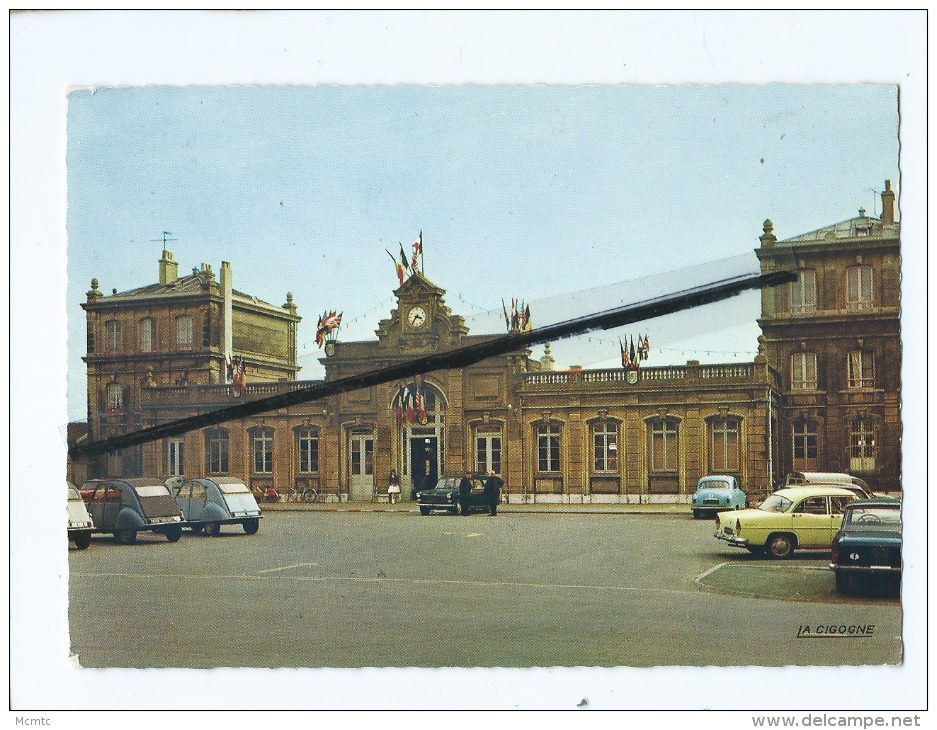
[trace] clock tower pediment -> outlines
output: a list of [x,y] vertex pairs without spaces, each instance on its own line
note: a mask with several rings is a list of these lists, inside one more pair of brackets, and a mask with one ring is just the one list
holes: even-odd
[[410,349],[428,347],[432,349],[441,344],[460,339],[468,331],[461,316],[454,315],[444,302],[445,290],[437,286],[420,273],[411,275],[394,293],[397,299],[397,308],[391,311],[391,317],[380,322],[377,334],[381,342],[393,347],[399,342],[399,346]]

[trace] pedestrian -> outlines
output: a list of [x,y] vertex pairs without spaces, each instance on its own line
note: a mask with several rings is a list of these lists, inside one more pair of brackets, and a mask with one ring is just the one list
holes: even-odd
[[391,505],[399,502],[400,494],[400,486],[398,473],[395,469],[391,469],[388,479],[388,501]]
[[496,516],[498,504],[500,503],[500,499],[501,489],[504,483],[502,479],[492,470],[484,486],[484,498],[489,507],[490,512],[490,516]]
[[472,472],[468,469],[459,484],[459,494],[463,516],[468,516],[469,512],[469,503],[472,486]]

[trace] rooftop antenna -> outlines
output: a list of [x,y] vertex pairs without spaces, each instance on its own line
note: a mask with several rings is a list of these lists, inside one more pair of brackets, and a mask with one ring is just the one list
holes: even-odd
[[873,209],[874,217],[878,218],[877,207],[877,197],[880,192],[873,188],[865,188],[873,193]]
[[174,234],[172,232],[164,231],[163,230],[161,239],[150,239],[151,242],[158,242],[162,241],[163,247],[163,252],[167,251],[166,250],[166,243],[171,242],[178,241],[178,239],[172,238],[167,238],[167,236],[171,236]]

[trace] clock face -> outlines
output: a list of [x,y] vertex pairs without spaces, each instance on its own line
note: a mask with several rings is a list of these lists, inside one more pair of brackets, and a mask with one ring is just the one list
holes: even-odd
[[411,327],[415,328],[419,328],[426,324],[427,320],[426,312],[423,307],[415,306],[408,311],[407,320]]

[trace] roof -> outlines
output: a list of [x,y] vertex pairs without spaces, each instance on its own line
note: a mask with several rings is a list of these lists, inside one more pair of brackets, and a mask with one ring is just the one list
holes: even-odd
[[808,485],[804,486],[790,487],[778,490],[774,494],[780,495],[794,501],[810,496],[855,496],[855,492],[842,488],[829,485]]
[[[104,295],[101,300],[107,303],[127,301],[134,301],[172,296],[187,296],[202,293],[206,282],[212,280],[207,278],[205,274],[200,272],[180,277],[171,282],[164,284],[157,283],[109,295]],[[256,297],[239,291],[235,289],[232,293],[234,299],[254,304],[258,304],[279,309],[279,307]]]
[[869,216],[858,216],[783,240],[782,243],[804,243],[828,240],[851,238],[888,238],[897,236],[900,228],[900,222],[886,227],[880,219]]

